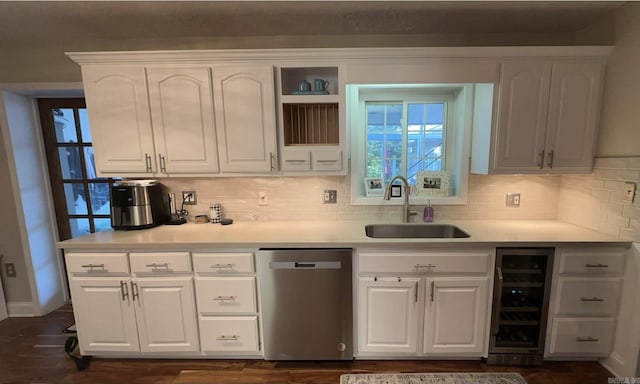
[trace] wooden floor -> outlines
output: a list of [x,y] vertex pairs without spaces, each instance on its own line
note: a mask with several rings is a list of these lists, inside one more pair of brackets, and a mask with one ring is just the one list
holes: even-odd
[[303,362],[271,362],[251,360],[157,360],[135,359],[93,359],[88,370],[78,371],[74,362],[64,354],[63,346],[67,336],[60,331],[74,322],[70,307],[64,307],[46,316],[39,318],[11,318],[0,322],[0,384],[20,383],[137,384],[173,384],[202,383],[221,384],[225,383],[244,384],[264,383],[269,384],[337,384],[341,373],[364,372],[469,372],[512,371],[521,373],[529,384],[606,384],[611,374],[597,362],[547,363],[541,367],[529,368],[488,366],[479,361],[395,361]]

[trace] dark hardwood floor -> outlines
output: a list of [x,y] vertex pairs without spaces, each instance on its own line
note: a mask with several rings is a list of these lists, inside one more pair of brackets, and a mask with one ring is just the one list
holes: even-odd
[[540,367],[507,367],[489,366],[478,361],[388,361],[318,362],[271,362],[256,360],[159,360],[137,359],[93,359],[89,368],[83,371],[78,371],[75,364],[64,352],[63,346],[67,336],[60,331],[74,322],[70,306],[66,306],[42,318],[10,318],[0,322],[0,384],[21,383],[43,384],[48,383],[109,384],[166,384],[208,383],[217,384],[229,383],[242,384],[338,384],[341,373],[364,372],[465,372],[512,371],[521,373],[529,384],[606,384],[611,374],[597,362],[549,362]]

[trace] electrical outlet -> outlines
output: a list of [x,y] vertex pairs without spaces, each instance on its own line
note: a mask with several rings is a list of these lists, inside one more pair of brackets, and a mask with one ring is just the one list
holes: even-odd
[[516,208],[520,206],[520,193],[507,193],[506,202],[506,206],[509,207]]
[[258,205],[268,205],[268,195],[266,191],[259,191],[258,194]]
[[626,202],[633,203],[636,190],[636,183],[630,182],[625,182],[624,188],[623,201]]
[[337,201],[337,190],[325,190],[323,196],[323,200],[324,204],[335,204]]
[[5,266],[5,272],[7,277],[16,277],[16,273],[15,264],[13,263],[6,263]]
[[182,191],[182,193],[184,205],[196,205],[197,203],[196,192],[194,191]]

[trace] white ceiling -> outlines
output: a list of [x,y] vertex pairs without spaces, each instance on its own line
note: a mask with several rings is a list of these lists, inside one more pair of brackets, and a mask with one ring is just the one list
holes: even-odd
[[277,36],[291,35],[308,36],[312,35],[411,34],[459,34],[562,33],[574,32],[586,27],[624,3],[607,1],[565,2],[509,2],[369,1],[229,1],[185,1],[63,2],[0,1],[0,48],[33,47],[52,45],[61,46],[73,46],[72,42],[111,41],[126,39],[175,39],[199,37]]

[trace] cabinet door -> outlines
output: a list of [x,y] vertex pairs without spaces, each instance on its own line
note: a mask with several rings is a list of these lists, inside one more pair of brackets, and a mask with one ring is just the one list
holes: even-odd
[[424,353],[430,354],[463,353],[481,355],[484,350],[485,334],[487,325],[488,289],[488,278],[483,278],[449,278],[427,280],[427,301],[425,309]]
[[417,332],[419,297],[418,289],[420,278],[381,278],[365,277],[359,279],[358,338],[359,352],[417,353]]
[[197,329],[195,302],[193,290],[193,277],[173,277],[171,278],[145,278],[133,279],[132,283],[135,300],[135,309],[141,348],[141,352],[181,352],[198,351],[199,347]]
[[499,94],[496,141],[494,151],[494,170],[503,173],[529,171],[538,171],[542,165],[545,137],[551,68],[550,64],[531,61],[524,62],[508,62],[502,64]]
[[182,173],[218,173],[218,165],[213,108],[212,87],[209,68],[190,68],[147,68],[150,105],[156,149],[159,164],[160,172],[169,174]]
[[105,278],[71,278],[70,285],[73,302],[75,321],[76,321],[81,353],[89,355],[102,352],[139,352],[137,327],[129,284],[129,278]]
[[589,172],[592,168],[600,106],[602,63],[559,63],[553,65],[552,71],[546,141],[545,168],[561,170],[563,169],[572,170],[582,169]]
[[82,70],[85,95],[90,123],[97,171],[101,174],[122,174],[155,172],[155,159],[153,137],[148,101],[145,71],[143,67],[84,66]]
[[223,172],[270,172],[276,169],[276,139],[274,81],[273,68],[268,65],[235,65],[213,67],[216,125],[220,155],[220,167]]

